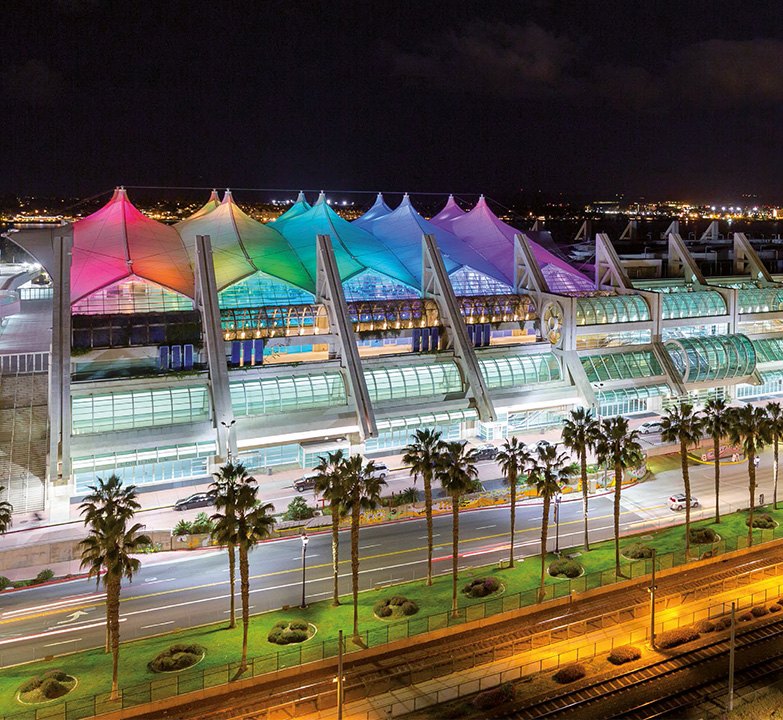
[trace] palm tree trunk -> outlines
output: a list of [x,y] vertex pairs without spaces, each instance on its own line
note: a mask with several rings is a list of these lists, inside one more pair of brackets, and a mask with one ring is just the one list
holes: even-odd
[[508,479],[510,487],[510,551],[509,568],[514,568],[514,549],[515,527],[516,499],[516,488],[517,478],[515,469],[510,469]]
[[452,504],[452,527],[453,531],[452,544],[452,582],[453,586],[452,601],[452,617],[459,617],[459,613],[457,607],[457,591],[458,569],[459,524],[459,496],[452,496],[451,500]]
[[333,596],[332,607],[340,606],[339,597],[339,511],[336,503],[330,503],[331,512],[332,532],[332,551],[333,573]]
[[236,558],[235,545],[232,543],[228,543],[227,548],[228,552],[229,564],[230,608],[230,616],[229,629],[232,629],[236,627],[235,609],[235,586],[236,564]]
[[360,510],[358,504],[354,502],[351,513],[351,560],[352,582],[353,604],[353,641],[357,644],[360,640],[358,626],[358,581],[359,559],[359,548],[358,550]]
[[244,672],[247,668],[247,653],[249,621],[249,565],[248,556],[249,552],[247,540],[243,540],[238,544],[239,556],[240,584],[243,630],[242,653],[240,667],[240,673]]
[[749,479],[750,511],[749,516],[748,545],[752,547],[753,541],[753,528],[755,496],[756,485],[755,464],[754,465],[755,456],[755,452],[749,452],[747,456]]
[[586,451],[584,450],[580,453],[581,473],[581,478],[583,497],[584,536],[584,551],[590,551],[589,542],[588,517],[588,490],[587,467],[587,458]]
[[686,533],[685,551],[686,563],[690,558],[690,512],[691,508],[690,485],[689,473],[687,461],[687,449],[685,443],[681,440],[680,445],[681,462],[682,474],[686,499],[686,523],[685,521]]
[[777,511],[777,496],[778,474],[778,466],[779,439],[777,434],[775,434],[773,444],[773,496],[773,508]]
[[622,576],[620,565],[619,530],[621,491],[622,477],[622,466],[619,464],[615,464],[615,482],[614,505],[614,525],[616,576]]
[[428,547],[427,564],[427,580],[426,585],[430,587],[433,583],[432,576],[433,534],[432,499],[432,480],[431,473],[423,473],[423,479],[425,498],[425,509],[427,528]]
[[720,482],[720,438],[713,436],[714,467],[715,483],[715,491],[716,507],[715,522],[719,524],[721,522],[720,517],[720,500],[719,496]]
[[110,699],[115,701],[118,697],[118,671],[119,649],[120,621],[119,621],[121,580],[118,578],[111,578],[106,586],[107,595],[106,597],[107,609],[109,620],[109,631],[111,644],[112,658],[112,677],[111,694]]
[[108,590],[107,588],[106,607],[106,622],[105,645],[105,653],[107,654],[111,652],[111,638],[112,634],[111,627],[111,612],[108,600]]
[[546,567],[547,541],[550,501],[548,494],[544,494],[543,499],[542,519],[541,540],[541,571],[540,584],[537,601],[542,602],[545,596],[545,577]]

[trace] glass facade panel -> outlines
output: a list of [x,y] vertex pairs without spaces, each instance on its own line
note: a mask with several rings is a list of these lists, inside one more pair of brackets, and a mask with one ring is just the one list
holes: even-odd
[[576,349],[598,349],[602,348],[635,345],[646,345],[651,343],[651,330],[640,330],[612,333],[605,333],[585,335],[577,335],[576,344]]
[[239,459],[249,471],[253,472],[261,470],[265,468],[294,463],[298,463],[299,444],[294,444],[278,445],[239,453]]
[[345,405],[347,401],[343,377],[338,371],[319,374],[290,376],[275,378],[248,379],[237,382],[229,382],[233,412],[238,416],[246,416],[274,414],[321,407],[333,407]]
[[364,374],[371,401],[376,402],[462,392],[462,380],[456,362],[446,362],[426,365],[370,369],[365,369]]
[[763,338],[765,339],[753,340],[752,343],[757,355],[757,361],[761,363],[783,361],[783,338]]
[[727,313],[727,308],[723,298],[717,291],[697,291],[693,292],[662,293],[662,319],[702,317],[723,315]]
[[479,358],[479,365],[488,388],[496,388],[515,387],[560,380],[562,376],[559,364],[555,356],[551,353],[495,358]]
[[108,286],[72,304],[72,314],[126,314],[194,310],[192,300],[171,290],[145,280],[137,279],[127,279]]
[[622,380],[658,376],[664,373],[652,350],[641,352],[627,352],[581,357],[580,359],[590,382],[600,382],[612,380]]
[[714,324],[712,325],[685,325],[674,328],[662,328],[662,338],[664,342],[668,340],[685,337],[728,335],[728,324]]
[[669,388],[665,385],[653,385],[649,386],[603,391],[595,390],[599,401],[601,416],[627,415],[649,411],[648,402],[651,398],[669,394]]
[[736,385],[737,398],[750,398],[771,395],[776,395],[783,394],[783,371],[760,372],[763,384],[759,385],[745,384],[745,383]]
[[779,312],[783,311],[783,288],[763,288],[739,289],[737,295],[737,310],[739,314],[745,314],[771,312]]
[[415,299],[421,297],[421,292],[387,276],[372,270],[367,270],[343,283],[343,289],[347,302],[353,302],[377,299]]
[[578,325],[584,325],[607,324],[649,321],[650,317],[650,311],[643,297],[639,295],[605,295],[601,296],[585,296],[577,298],[576,318]]
[[210,418],[208,393],[205,385],[192,387],[134,391],[123,393],[111,393],[72,398],[72,433],[76,435],[127,430],[203,421]]
[[737,323],[737,331],[742,334],[749,335],[767,333],[783,333],[783,320],[779,319],[769,319],[765,320],[758,320],[750,322],[741,322]]
[[268,276],[261,272],[255,274],[241,280],[218,293],[219,308],[241,308],[256,307],[268,305],[276,306],[310,304],[314,303],[314,298],[312,294],[277,279]]
[[474,295],[484,295],[507,294],[513,293],[513,289],[506,284],[466,266],[455,271],[450,275],[450,279],[455,295],[459,296]]
[[668,341],[665,346],[675,365],[686,383],[712,381],[745,376],[751,374],[756,366],[756,354],[753,343],[744,335],[728,335],[717,337],[700,337],[684,338]]

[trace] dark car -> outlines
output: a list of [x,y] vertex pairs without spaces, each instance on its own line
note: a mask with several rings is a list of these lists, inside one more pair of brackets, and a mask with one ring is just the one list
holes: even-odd
[[206,507],[213,504],[212,500],[207,493],[201,493],[194,494],[186,498],[178,500],[174,505],[174,510],[181,511],[188,510],[193,508]]
[[292,485],[293,488],[300,493],[305,491],[314,489],[319,473],[317,472],[311,472],[294,481]]
[[474,455],[478,460],[494,460],[499,451],[497,447],[491,444],[484,444],[475,448]]

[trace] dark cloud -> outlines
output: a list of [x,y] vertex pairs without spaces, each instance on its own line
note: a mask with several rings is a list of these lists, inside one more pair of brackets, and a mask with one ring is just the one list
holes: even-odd
[[37,107],[54,106],[66,96],[66,87],[61,74],[53,70],[43,61],[36,59],[31,59],[21,64],[9,66],[2,75],[3,88],[6,99],[19,103]]

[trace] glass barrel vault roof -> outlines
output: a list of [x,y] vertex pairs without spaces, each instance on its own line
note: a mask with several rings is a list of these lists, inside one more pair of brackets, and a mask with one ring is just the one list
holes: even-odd
[[765,288],[739,289],[737,295],[737,308],[739,314],[745,314],[783,311],[783,288]]
[[703,291],[666,293],[662,293],[662,319],[675,319],[697,317],[707,317],[724,315],[728,312],[724,298],[716,291]]
[[479,365],[488,388],[501,388],[522,386],[560,380],[562,376],[559,364],[555,356],[551,353],[544,354],[479,359]]
[[663,371],[658,360],[652,351],[637,351],[585,356],[580,358],[581,362],[590,382],[598,382],[614,380],[625,380],[658,376],[663,375]]
[[686,383],[692,383],[743,377],[751,374],[756,368],[756,353],[752,342],[744,335],[736,334],[723,336],[706,336],[675,339],[665,343],[666,349]]
[[589,325],[622,323],[644,321],[650,321],[650,311],[643,297],[639,295],[611,295],[609,296],[585,296],[577,298],[576,317],[578,325]]

